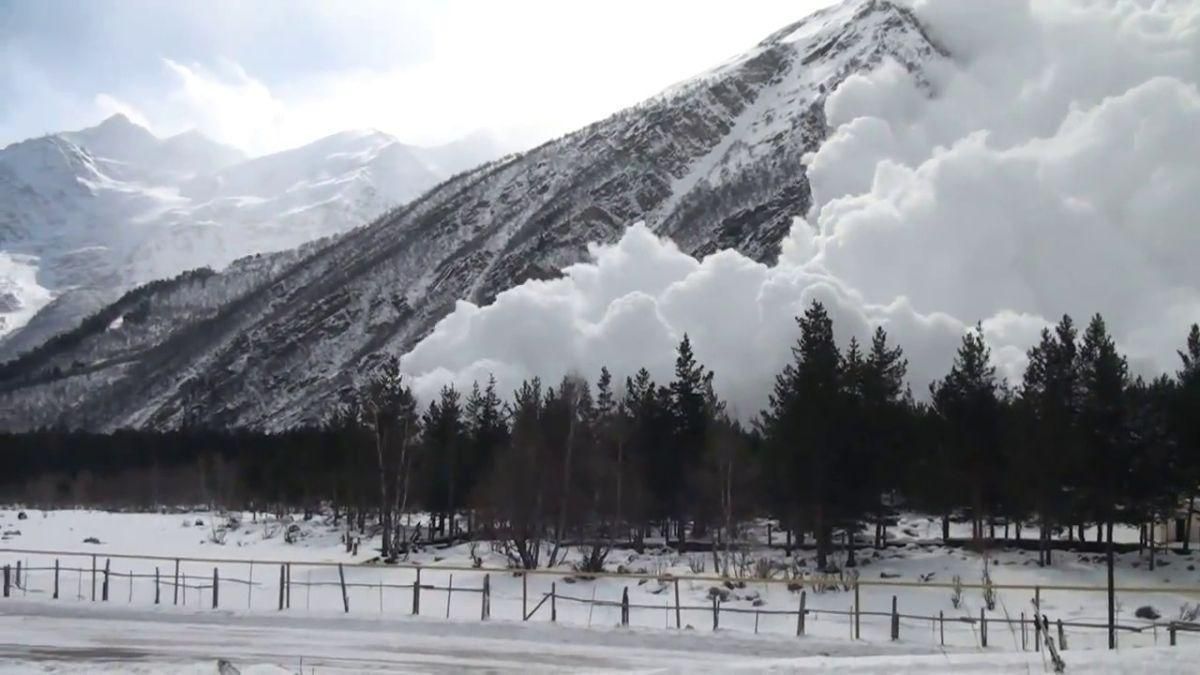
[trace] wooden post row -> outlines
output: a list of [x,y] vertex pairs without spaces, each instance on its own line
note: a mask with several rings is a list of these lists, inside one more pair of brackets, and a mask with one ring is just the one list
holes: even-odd
[[797,623],[796,635],[800,636],[805,634],[806,626],[806,590],[801,591]]
[[987,626],[985,612],[985,608],[981,607],[980,610],[981,642],[981,646],[985,648],[987,647]]
[[681,629],[681,614],[679,590],[679,584],[678,579],[674,579],[673,581],[675,601],[675,609],[676,629]]
[[898,600],[896,595],[893,595],[892,604],[891,629],[891,639],[896,642],[899,638],[899,624],[900,626],[898,611]]
[[412,608],[412,613],[414,616],[420,614],[420,585],[421,570],[418,566],[416,570],[416,577],[413,585]]
[[339,578],[344,609],[345,614],[349,612],[348,595],[345,579],[343,566],[340,562],[338,565]]
[[1040,586],[1036,586],[1035,588],[1034,607],[1035,605],[1034,622],[1035,629],[1034,631],[1035,651],[1041,652],[1042,648],[1042,622],[1040,618],[1042,615],[1041,611],[1040,590]]
[[860,586],[856,578],[854,586],[854,605],[855,609],[854,614],[854,639],[861,639],[861,616],[860,593]]
[[489,615],[490,593],[490,574],[485,574],[483,582],[483,590],[481,594],[481,621],[486,621]]

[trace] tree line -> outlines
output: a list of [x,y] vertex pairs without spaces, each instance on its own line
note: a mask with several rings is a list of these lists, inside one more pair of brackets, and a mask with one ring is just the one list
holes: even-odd
[[[672,547],[727,551],[743,539],[744,524],[756,516],[776,519],[788,546],[812,546],[820,569],[829,568],[837,544],[854,566],[855,547],[869,541],[881,546],[898,507],[940,515],[943,539],[950,539],[951,520],[969,520],[976,542],[994,538],[996,526],[1037,525],[1040,564],[1053,564],[1052,533],[1081,540],[1091,526],[1111,545],[1114,524],[1141,525],[1174,516],[1183,504],[1189,520],[1200,473],[1200,329],[1193,325],[1181,349],[1179,370],[1148,380],[1133,375],[1099,314],[1081,332],[1067,315],[1030,349],[1023,380],[1011,386],[998,377],[979,329],[965,332],[950,369],[920,401],[908,389],[905,353],[878,327],[867,345],[852,339],[839,349],[832,320],[818,301],[797,318],[799,336],[787,366],[777,375],[767,408],[749,425],[732,417],[713,389],[714,373],[698,362],[686,334],[678,346],[673,378],[660,384],[643,368],[620,383],[604,368],[593,384],[576,374],[551,384],[532,378],[504,398],[493,379],[462,391],[448,385],[427,406],[418,403],[395,358],[385,358],[360,388],[346,396],[321,427],[276,434],[194,429],[162,433],[123,431],[107,435],[55,430],[0,436],[6,467],[0,497],[40,503],[102,503],[142,507],[185,502],[279,511],[331,507],[335,518],[358,532],[380,534],[384,558],[400,556],[420,538],[495,540],[515,564],[527,568],[557,564],[570,549],[583,550],[584,564],[598,569],[613,546],[643,547],[652,538]],[[409,515],[419,510],[432,514],[423,531],[412,527]]]

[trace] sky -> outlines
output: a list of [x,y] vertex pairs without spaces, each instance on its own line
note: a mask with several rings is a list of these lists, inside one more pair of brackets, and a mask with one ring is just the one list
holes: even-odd
[[717,0],[609,0],[587,3],[552,0],[355,0],[350,2],[191,0],[164,2],[149,0],[0,0],[0,147],[29,137],[92,125],[117,111],[163,136],[194,128],[254,156],[293,147],[348,128],[377,128],[413,144],[433,145],[486,129],[511,146],[529,145],[565,133],[634,103],[745,50],[775,30],[827,4],[830,0],[757,0],[737,5]]

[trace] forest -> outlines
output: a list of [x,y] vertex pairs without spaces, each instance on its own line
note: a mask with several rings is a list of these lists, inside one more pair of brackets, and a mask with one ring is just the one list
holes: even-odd
[[[979,329],[965,332],[949,371],[918,398],[909,389],[904,351],[879,327],[866,345],[852,339],[839,349],[832,320],[818,301],[797,318],[798,334],[790,362],[777,376],[768,406],[749,424],[733,418],[713,390],[714,373],[698,362],[686,334],[678,346],[673,379],[660,384],[643,368],[620,383],[604,368],[594,383],[572,374],[553,384],[531,379],[504,397],[493,379],[462,392],[449,386],[425,407],[417,402],[394,357],[384,358],[356,392],[331,411],[323,426],[278,433],[188,428],[166,432],[124,430],[105,435],[57,428],[0,436],[0,499],[32,505],[96,505],[114,508],[160,508],[187,504],[278,513],[325,510],[359,536],[380,536],[382,558],[395,560],[420,542],[474,539],[494,541],[517,567],[532,568],[559,563],[569,548],[585,551],[585,564],[599,569],[614,547],[644,548],[650,538],[676,548],[729,549],[752,518],[773,518],[786,545],[814,548],[818,569],[830,567],[834,550],[844,551],[843,565],[854,566],[855,546],[886,544],[887,528],[899,508],[941,516],[944,540],[952,521],[970,522],[975,541],[995,539],[998,524],[1021,540],[1023,525],[1037,531],[1039,564],[1053,564],[1053,534],[1082,540],[1090,527],[1111,545],[1114,524],[1139,526],[1192,511],[1200,467],[1200,327],[1193,325],[1180,346],[1178,371],[1149,380],[1134,375],[1098,314],[1082,330],[1066,315],[1030,349],[1023,381],[1010,385],[998,377]],[[403,514],[432,513],[426,528],[414,528]]]

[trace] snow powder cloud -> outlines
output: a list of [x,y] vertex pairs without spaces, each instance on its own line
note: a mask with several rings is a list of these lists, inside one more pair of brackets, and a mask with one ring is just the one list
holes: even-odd
[[1200,179],[1200,4],[1182,2],[960,2],[956,0],[917,0],[912,6],[933,37],[952,51],[952,61],[929,72],[932,96],[894,63],[847,79],[826,101],[830,138],[808,160],[815,205],[793,226],[777,265],[764,266],[730,250],[697,261],[642,227],[633,227],[616,245],[591,247],[589,262],[569,267],[562,279],[530,282],[501,294],[488,308],[463,302],[402,360],[424,396],[451,380],[465,386],[494,372],[505,390],[531,374],[554,378],[572,370],[594,377],[602,364],[621,376],[646,365],[659,380],[670,377],[674,346],[685,331],[691,335],[699,358],[717,372],[716,386],[744,418],[763,407],[772,377],[787,360],[797,333],[793,318],[815,297],[829,305],[842,340],[883,324],[911,358],[910,381],[917,394],[948,368],[961,332],[980,320],[1002,374],[1017,379],[1024,368],[1024,354],[1042,327],[1068,312],[1081,321],[1101,311],[1137,370],[1170,370],[1188,324],[1200,319],[1200,276],[1194,271],[1200,243],[1195,211]]

